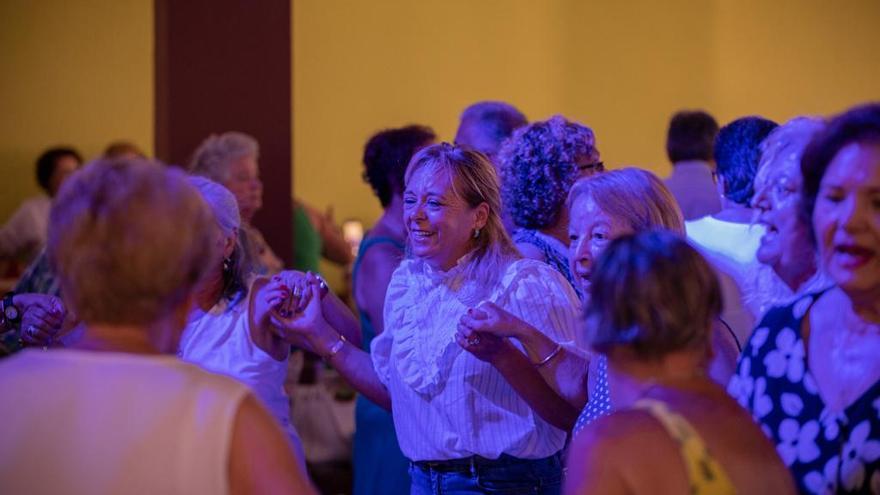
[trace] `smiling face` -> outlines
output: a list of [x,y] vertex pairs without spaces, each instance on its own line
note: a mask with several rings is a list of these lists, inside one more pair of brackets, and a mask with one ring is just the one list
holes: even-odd
[[626,222],[603,211],[588,194],[583,194],[573,202],[570,214],[569,229],[569,252],[570,268],[583,292],[587,294],[590,284],[590,277],[596,260],[612,240],[634,232],[633,228]]
[[472,209],[466,202],[455,194],[450,174],[435,167],[423,166],[412,173],[404,194],[404,222],[406,226],[412,254],[428,263],[434,268],[445,271],[455,266],[456,262],[473,248],[472,240],[475,230],[483,228],[488,217],[488,206],[484,203]]
[[802,179],[799,168],[799,155],[788,154],[761,167],[754,181],[755,191],[751,206],[759,211],[758,223],[764,225],[766,230],[756,254],[757,259],[762,263],[772,267],[776,273],[794,289],[816,271],[809,229],[799,217],[802,192]]
[[823,266],[831,278],[846,292],[866,292],[875,294],[880,292],[880,142],[868,143],[852,143],[841,149],[830,163],[820,183],[813,215],[813,225],[816,234]]

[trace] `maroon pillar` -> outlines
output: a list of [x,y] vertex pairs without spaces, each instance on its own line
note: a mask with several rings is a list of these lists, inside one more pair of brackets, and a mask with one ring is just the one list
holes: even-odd
[[263,209],[257,213],[254,222],[276,253],[290,266],[292,261],[291,192],[291,16],[289,0],[185,0],[155,0],[155,141],[157,157],[167,163],[186,165],[196,146],[209,134],[235,130],[252,135],[259,141],[261,177],[264,184]]

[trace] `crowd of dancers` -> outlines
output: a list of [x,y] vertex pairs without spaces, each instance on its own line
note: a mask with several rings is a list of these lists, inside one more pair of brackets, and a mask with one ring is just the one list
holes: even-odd
[[286,269],[250,221],[262,204],[256,139],[236,131],[209,137],[197,148],[187,171],[157,163],[130,146],[117,145],[86,166],[74,149],[52,149],[38,160],[37,175],[48,196],[27,203],[0,232],[0,246],[24,245],[33,261],[2,304],[4,358],[0,365],[0,486],[16,493],[313,493],[284,385],[292,348],[319,356],[357,390],[354,494],[880,493],[880,104],[865,104],[830,117],[799,117],[782,124],[751,115],[720,127],[705,111],[682,111],[671,119],[666,147],[674,172],[665,181],[638,167],[606,170],[594,130],[561,116],[531,123],[509,103],[480,102],[464,110],[454,143],[441,142],[427,125],[380,130],[364,145],[364,175],[384,210],[362,241],[352,271],[353,311],[317,273]]

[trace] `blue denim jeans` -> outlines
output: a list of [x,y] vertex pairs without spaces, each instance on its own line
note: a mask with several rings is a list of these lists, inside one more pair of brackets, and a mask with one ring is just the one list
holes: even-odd
[[444,462],[411,462],[410,471],[412,482],[410,495],[467,495],[490,494],[521,495],[557,495],[561,494],[562,468],[560,454],[542,459],[521,459],[505,455],[496,460],[474,457]]

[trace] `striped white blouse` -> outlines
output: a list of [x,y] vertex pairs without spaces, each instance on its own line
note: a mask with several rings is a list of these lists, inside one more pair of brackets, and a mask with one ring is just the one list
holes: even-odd
[[[580,303],[568,282],[555,270],[541,262],[525,259],[510,263],[495,287],[480,287],[480,281],[465,281],[461,264],[445,273],[434,270],[421,261],[409,259],[403,262],[395,272],[388,287],[385,305],[385,331],[373,340],[371,348],[375,369],[391,395],[394,422],[402,451],[411,460],[447,460],[477,455],[493,459],[505,454],[520,458],[540,458],[550,456],[563,448],[567,434],[541,420],[518,395],[495,368],[464,351],[454,340],[457,323],[466,310],[484,300],[491,301],[540,330],[557,342],[573,344],[580,320]],[[475,292],[483,296],[472,297]]]

